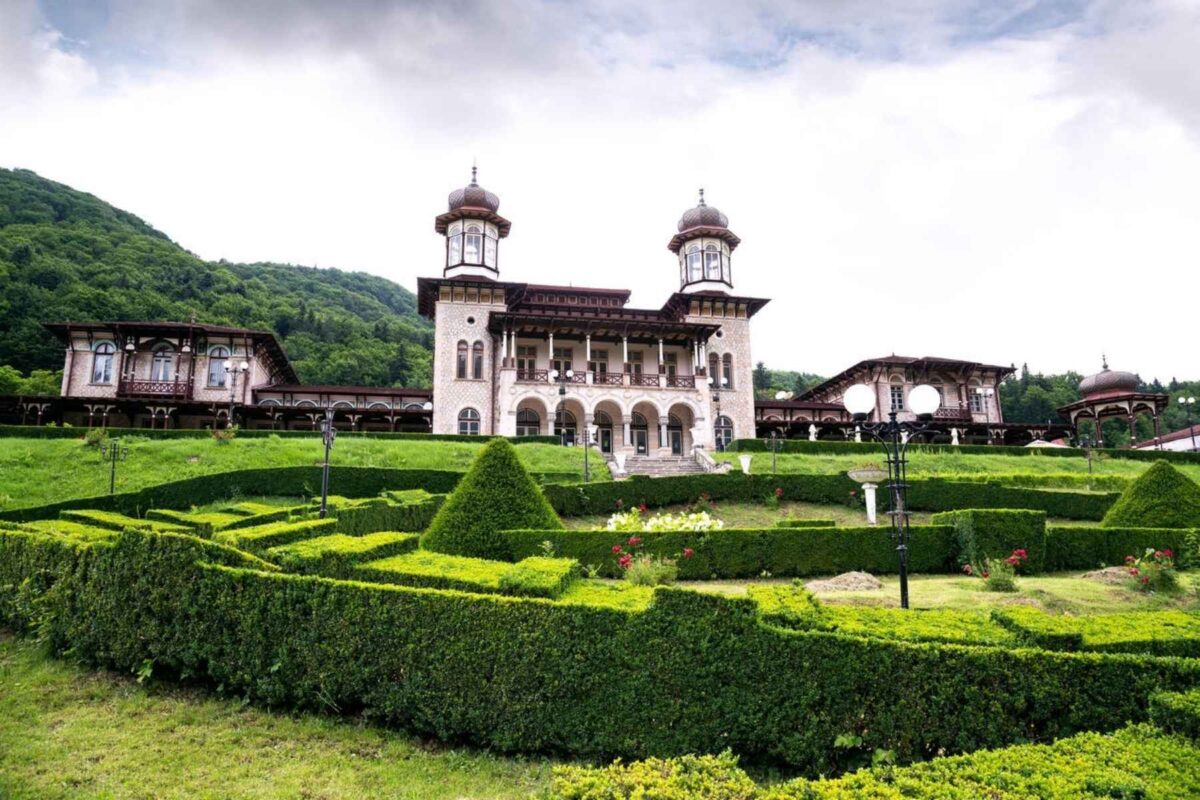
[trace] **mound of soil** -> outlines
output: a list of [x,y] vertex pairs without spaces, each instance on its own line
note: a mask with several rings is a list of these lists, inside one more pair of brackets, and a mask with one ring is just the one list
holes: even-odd
[[855,571],[842,574],[832,578],[807,582],[804,586],[809,590],[815,592],[842,591],[855,591],[878,590],[883,588],[882,582],[877,578],[867,573]]
[[1081,578],[1114,585],[1125,583],[1130,580],[1130,575],[1127,567],[1114,566],[1098,570],[1091,571],[1083,574]]

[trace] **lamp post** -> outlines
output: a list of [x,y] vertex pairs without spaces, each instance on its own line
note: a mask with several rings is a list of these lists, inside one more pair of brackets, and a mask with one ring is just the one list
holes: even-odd
[[324,457],[322,471],[321,498],[319,518],[325,519],[327,515],[327,503],[329,483],[330,452],[336,438],[336,429],[333,424],[334,418],[334,411],[331,407],[326,409],[322,425],[322,431],[324,447]]
[[717,429],[717,423],[721,417],[720,398],[721,400],[720,392],[716,390],[728,385],[728,378],[720,377],[719,384],[714,376],[709,376],[707,380],[708,385],[714,388],[712,395],[712,401],[714,405],[714,423],[713,427],[716,450],[719,452],[724,452],[724,443],[721,439]]
[[1197,399],[1193,396],[1184,397],[1182,396],[1178,398],[1178,403],[1184,408],[1186,415],[1186,420],[1191,438],[1191,447],[1192,451],[1196,451],[1196,436],[1192,421],[1191,410]]
[[236,362],[227,359],[223,364],[225,373],[229,377],[230,393],[228,419],[228,427],[234,426],[234,409],[235,405],[237,377],[239,373],[243,375],[249,370],[249,365],[246,361]]
[[560,373],[559,369],[551,369],[549,375],[551,379],[559,384],[558,395],[559,393],[559,401],[556,410],[557,425],[560,430],[560,442],[563,446],[567,445],[566,429],[563,423],[563,413],[565,409],[566,387],[566,382],[570,380],[574,377],[574,371],[570,369],[565,370],[565,373]]
[[777,431],[771,430],[771,437],[772,461],[772,475],[777,475]]
[[590,476],[589,453],[597,427],[593,424],[587,424],[585,427],[585,472],[585,483],[590,482]]
[[1089,479],[1088,484],[1089,492],[1092,488],[1093,462],[1093,452],[1091,438],[1083,434],[1079,439],[1079,445],[1085,452],[1087,458]]
[[101,449],[102,463],[106,462],[110,463],[110,495],[115,494],[115,479],[118,461],[124,461],[128,455],[128,445],[121,443],[119,439],[114,439],[101,445]]
[[974,392],[979,397],[980,403],[985,412],[985,423],[987,431],[987,440],[990,445],[992,439],[992,434],[990,428],[990,400],[994,395],[994,390],[990,388],[975,387]]
[[868,415],[874,410],[876,402],[875,392],[869,385],[857,384],[846,390],[843,403],[862,430],[879,440],[885,452],[888,471],[892,536],[896,540],[899,564],[900,604],[903,609],[909,608],[907,565],[908,555],[909,514],[906,503],[906,453],[908,445],[914,437],[929,431],[934,411],[940,406],[940,395],[936,389],[928,385],[915,386],[909,393],[909,407],[917,416],[918,422],[898,422],[896,409],[890,410],[887,421],[866,422]]

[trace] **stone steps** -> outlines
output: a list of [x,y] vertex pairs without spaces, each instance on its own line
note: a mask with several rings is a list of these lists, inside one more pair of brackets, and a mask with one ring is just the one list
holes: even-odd
[[668,457],[628,456],[625,460],[625,473],[631,475],[644,475],[652,477],[659,477],[701,474],[705,472],[702,466],[690,457],[675,456]]

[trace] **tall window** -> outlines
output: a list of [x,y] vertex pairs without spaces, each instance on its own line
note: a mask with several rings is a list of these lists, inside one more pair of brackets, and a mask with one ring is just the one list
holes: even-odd
[[160,345],[154,350],[151,367],[151,380],[158,382],[168,382],[173,380],[173,370],[174,354],[172,349],[167,345]]
[[518,379],[528,379],[536,368],[536,347],[528,345],[518,345],[516,349],[516,355],[518,375]]
[[212,388],[224,388],[226,384],[226,374],[223,363],[230,358],[230,350],[222,346],[217,346],[209,349],[208,360],[207,385]]
[[571,412],[561,408],[555,415],[554,435],[558,437],[563,444],[573,445],[576,441],[577,429],[576,418]]
[[892,384],[890,387],[890,408],[894,411],[904,411],[904,393],[902,384]]
[[480,224],[472,223],[466,226],[466,234],[464,238],[463,257],[464,263],[471,264],[482,264],[482,242],[483,238],[482,227]]
[[518,410],[516,423],[516,436],[536,436],[540,434],[540,418],[537,412],[528,408],[523,408]]
[[457,379],[465,379],[468,374],[468,343],[464,340],[459,340],[457,347],[457,352],[456,375]]
[[722,386],[728,389],[734,389],[734,378],[732,355],[729,353],[725,353],[722,360],[723,365]]
[[983,395],[978,387],[969,387],[969,395],[970,411],[977,413],[984,413],[983,399]]
[[558,371],[560,381],[565,379],[567,370],[573,369],[573,348],[554,348],[552,362],[552,368]]
[[636,351],[629,354],[630,363],[629,364],[629,368],[631,375],[640,376],[643,374],[643,355],[642,351]]
[[459,435],[479,435],[480,431],[480,416],[478,411],[472,408],[465,408],[460,413],[458,417],[458,431]]
[[721,280],[721,254],[718,246],[714,243],[709,243],[705,248],[705,278],[708,280]]
[[107,384],[112,383],[113,361],[116,348],[112,342],[101,342],[95,345],[91,382],[95,384]]
[[720,388],[721,373],[720,366],[720,357],[715,353],[710,353],[708,357],[709,363],[709,367],[708,372],[714,388]]
[[608,350],[592,349],[592,360],[589,365],[589,369],[593,372],[594,378],[598,380],[606,377],[608,372]]
[[449,226],[448,243],[448,254],[447,265],[452,266],[457,265],[462,263],[462,222],[454,222]]
[[729,417],[723,415],[716,418],[714,427],[715,437],[715,443],[718,450],[723,451],[728,448],[733,439],[733,423]]
[[694,243],[687,248],[687,263],[688,281],[693,282],[702,280],[703,276],[702,269],[702,256],[700,246]]
[[472,375],[474,379],[483,379],[483,357],[484,349],[482,341],[476,341],[472,347]]
[[492,269],[496,269],[497,257],[498,230],[495,225],[475,220],[453,222],[447,229],[447,266],[455,266],[463,264],[474,265],[482,265]]
[[665,372],[669,380],[673,380],[677,377],[678,367],[677,368],[678,357],[676,353],[666,353],[664,356],[664,366]]

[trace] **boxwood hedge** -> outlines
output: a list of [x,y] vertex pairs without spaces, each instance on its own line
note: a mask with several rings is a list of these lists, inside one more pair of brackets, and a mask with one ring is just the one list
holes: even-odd
[[1013,606],[992,610],[993,619],[1015,633],[1018,639],[1028,645],[1054,650],[1135,653],[1164,656],[1200,657],[1200,616],[1176,610],[1079,616],[1052,615],[1031,607]]
[[357,564],[410,552],[417,548],[419,534],[381,531],[358,536],[336,534],[309,539],[270,548],[264,554],[266,558],[289,572],[320,575],[335,578],[350,578]]
[[1101,567],[1123,565],[1127,555],[1141,556],[1147,549],[1171,549],[1176,555],[1177,561],[1185,566],[1194,566],[1196,559],[1194,542],[1200,541],[1200,529],[1081,526],[1050,526],[1046,527],[1046,571],[1094,569]]
[[[1006,455],[1057,458],[1083,458],[1087,455],[1083,450],[1072,448],[1029,448],[1021,446],[926,444],[915,442],[908,447],[910,451],[953,454],[982,455]],[[879,445],[867,442],[820,440],[815,442],[798,440],[777,440],[776,447],[778,453],[821,454],[858,454],[879,455]],[[1176,451],[1117,449],[1095,449],[1095,453],[1111,458],[1143,461],[1166,460],[1188,463],[1200,463],[1200,454]],[[729,449],[741,452],[771,452],[771,441],[759,439],[740,439],[732,442]]]
[[[637,757],[732,750],[749,758],[783,762],[813,775],[838,767],[829,745],[842,733],[860,731],[864,748],[893,748],[901,760],[1063,736],[1081,730],[1107,730],[1144,717],[1150,693],[1191,688],[1200,680],[1200,660],[900,642],[819,631],[789,631],[761,624],[754,601],[659,587],[645,612],[552,601],[367,584],[280,573],[244,554],[190,536],[124,531],[112,540],[65,548],[63,539],[40,534],[0,532],[0,607],[9,625],[29,620],[16,606],[37,607],[52,646],[122,672],[151,661],[157,674],[180,673],[211,681],[254,701],[282,707],[354,709],[420,734],[472,742],[504,751],[550,751],[590,757]],[[47,593],[24,588],[36,581]]]
[[1034,573],[1043,571],[1046,561],[1046,514],[1038,511],[1003,509],[969,509],[932,515],[932,523],[953,526],[957,536],[957,555],[962,562],[981,566],[986,558],[1006,558],[1019,548],[1027,552],[1027,560],[1018,570],[1022,572]]
[[1156,693],[1150,697],[1150,718],[1154,724],[1165,730],[1186,736],[1194,740],[1200,739],[1200,689],[1180,693],[1164,692]]

